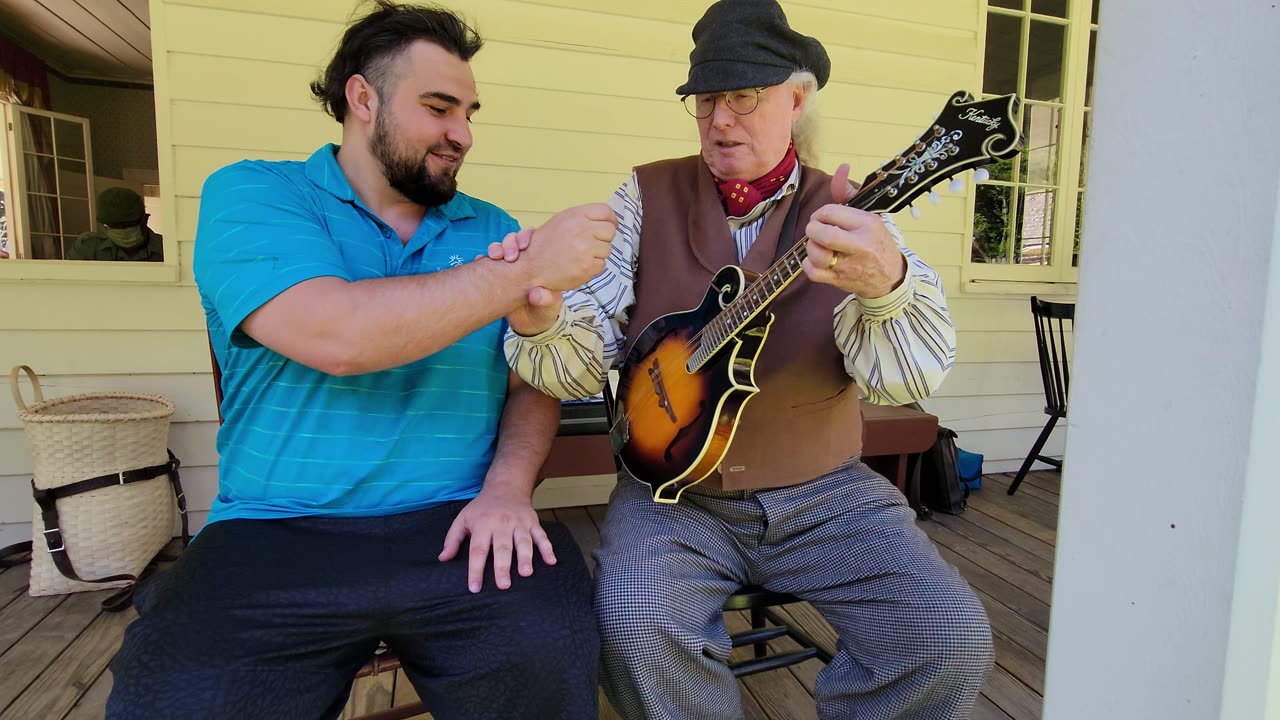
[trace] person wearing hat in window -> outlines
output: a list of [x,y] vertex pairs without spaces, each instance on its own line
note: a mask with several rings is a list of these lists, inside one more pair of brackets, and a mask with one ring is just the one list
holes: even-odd
[[81,234],[67,254],[67,260],[142,261],[159,262],[163,260],[163,239],[161,235],[153,232],[147,226],[148,215],[145,210],[143,199],[135,191],[122,187],[114,187],[99,193],[97,202],[98,220],[106,230]]
[[[505,348],[510,366],[527,382],[560,399],[584,398],[602,390],[608,369],[625,358],[638,332],[661,315],[697,306],[716,270],[731,263],[759,273],[807,233],[806,282],[795,283],[770,307],[776,319],[754,371],[761,390],[747,405],[719,471],[685,491],[676,505],[655,503],[649,487],[620,472],[597,553],[596,610],[602,645],[601,680],[613,705],[624,718],[741,718],[738,686],[725,663],[731,650],[720,607],[740,586],[753,584],[808,599],[840,635],[835,659],[819,674],[814,692],[820,718],[967,718],[994,660],[989,622],[973,591],[915,524],[915,513],[893,485],[861,462],[860,394],[875,404],[905,404],[925,398],[943,381],[955,358],[955,333],[938,273],[908,249],[891,219],[841,205],[852,193],[845,166],[833,178],[815,167],[814,98],[830,77],[830,61],[820,41],[793,31],[774,0],[720,0],[695,24],[688,81],[676,90],[700,130],[701,154],[640,165],[609,201],[620,222],[606,269],[580,289],[562,294],[534,289],[525,308],[512,315]],[[519,249],[539,238],[529,229],[504,241],[507,259],[519,263]]]

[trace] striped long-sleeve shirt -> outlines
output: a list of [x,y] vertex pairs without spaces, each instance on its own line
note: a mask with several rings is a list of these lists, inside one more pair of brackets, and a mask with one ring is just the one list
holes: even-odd
[[[876,404],[899,405],[921,400],[937,389],[954,363],[956,338],[939,275],[905,245],[901,233],[887,214],[882,219],[908,261],[907,275],[899,287],[884,297],[871,299],[851,295],[836,308],[832,319],[835,342],[844,356],[845,367],[865,398]],[[552,327],[537,336],[525,337],[508,330],[504,345],[508,364],[527,382],[547,394],[566,400],[590,397],[602,391],[609,369],[617,363],[625,344],[629,313],[635,302],[634,285],[638,260],[643,205],[635,173],[608,200],[620,222],[605,269],[581,288],[566,292],[559,318]],[[783,189],[742,218],[727,218],[741,261],[762,229],[766,214],[784,197],[798,189],[799,164]]]

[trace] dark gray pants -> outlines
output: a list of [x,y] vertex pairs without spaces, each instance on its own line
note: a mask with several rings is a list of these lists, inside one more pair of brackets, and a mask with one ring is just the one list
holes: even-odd
[[602,646],[602,681],[613,705],[624,718],[741,719],[740,691],[726,664],[731,647],[720,608],[727,597],[746,583],[808,599],[836,629],[839,639],[835,660],[819,674],[815,692],[820,718],[941,720],[967,718],[994,660],[990,630],[984,609],[958,571],[943,561],[928,538],[915,525],[915,513],[888,481],[857,460],[823,477],[798,486],[758,492],[686,491],[678,505],[655,504],[647,487],[630,478],[621,478],[612,498],[597,557],[596,606]]
[[445,533],[464,503],[458,502],[418,512],[375,518],[310,518],[222,521],[206,527],[176,564],[141,587],[136,600],[140,618],[131,624],[111,666],[115,681],[106,712],[110,720],[172,718],[184,719],[335,718],[341,711],[356,672],[382,640],[399,654],[407,675],[435,718],[597,718],[597,639],[591,616],[590,577],[574,540],[562,525],[545,526],[556,550],[557,565],[548,567],[537,558],[530,578],[513,576],[511,590],[499,591],[492,584],[491,563],[482,592],[474,595],[467,591],[467,545],[451,563],[437,561]]

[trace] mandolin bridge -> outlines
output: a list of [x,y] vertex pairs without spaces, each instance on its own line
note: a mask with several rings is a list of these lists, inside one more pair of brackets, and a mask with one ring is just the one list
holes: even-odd
[[658,401],[659,406],[665,410],[671,422],[675,423],[677,419],[666,389],[658,359],[656,357],[647,371],[648,377],[653,385]]

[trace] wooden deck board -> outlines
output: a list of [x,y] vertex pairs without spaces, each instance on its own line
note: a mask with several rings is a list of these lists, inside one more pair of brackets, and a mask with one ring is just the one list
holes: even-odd
[[347,720],[382,710],[390,709],[393,705],[397,673],[384,672],[356,679],[346,705],[339,720]]
[[1047,657],[1047,631],[1004,605],[976,587],[975,593],[986,609],[993,631],[1003,635],[1043,660]]
[[66,595],[32,597],[24,592],[0,610],[0,656],[6,652],[33,628],[41,622],[66,599]]
[[600,535],[595,523],[585,508],[581,507],[573,508],[559,508],[555,510],[555,516],[558,521],[567,527],[576,539],[589,571],[594,575],[595,567],[595,561],[591,552],[600,545]]
[[[1059,485],[1057,472],[1032,472],[1012,499],[1005,494],[1013,475],[988,476],[984,488],[971,496],[969,510],[958,516],[939,515],[921,524],[945,559],[957,566],[987,608],[996,646],[997,664],[971,717],[977,720],[1038,720],[1041,711]],[[100,593],[40,598],[26,596],[27,565],[0,571],[0,719],[101,720],[113,680],[106,668],[133,613],[101,613]],[[762,673],[740,682],[744,716],[750,720],[807,719],[817,717],[812,695],[823,664],[815,660],[783,670]],[[417,698],[402,671],[357,684],[349,707],[365,710],[402,705]],[[540,511],[542,521],[562,521],[576,537],[590,566],[590,552],[598,546],[606,510],[604,506]],[[775,609],[788,621],[793,621],[829,650],[835,649],[835,631],[809,603],[800,603]],[[730,613],[725,622],[733,630],[749,624],[745,613]],[[771,652],[787,652],[797,647],[789,638],[770,641]],[[601,691],[601,719],[618,719]]]
[[[1059,503],[1059,493],[1055,490],[1046,489],[1036,482],[1032,475],[1028,474],[1013,497],[1024,495],[1029,498],[1033,498],[1047,504],[1057,507]],[[1009,475],[994,475],[989,477],[993,486],[997,486],[1005,493],[1011,485],[1015,476]]]
[[993,476],[990,482],[992,491],[980,495],[980,499],[988,503],[1014,509],[1020,516],[1034,521],[1044,529],[1050,532],[1056,532],[1058,512],[1057,502],[1049,502],[1038,497],[1023,493],[1021,489],[1012,497],[1007,494],[1008,484],[1002,484],[1000,476]]
[[1054,544],[1043,541],[1011,526],[994,517],[983,512],[971,503],[968,509],[963,515],[945,517],[954,517],[964,523],[973,525],[1005,541],[1010,544],[1051,563],[1055,561],[1056,551]]
[[1056,530],[1027,513],[1024,508],[1014,506],[1009,498],[996,486],[985,492],[980,491],[971,495],[968,502],[970,508],[1001,522],[1044,543],[1053,546],[1056,542]]
[[113,678],[110,672],[104,670],[77,702],[65,720],[104,720],[106,703],[113,684]]
[[998,665],[1040,696],[1043,696],[1045,667],[1044,659],[1037,656],[1029,650],[1014,642],[993,628],[993,638]]
[[[63,718],[103,672],[121,642],[126,626],[137,615],[130,609],[123,612],[99,613],[46,670],[40,674],[24,693],[0,715],[0,720],[29,720],[33,718]],[[94,593],[86,596],[100,603],[102,593]],[[63,604],[59,609],[69,606],[69,602]]]
[[967,513],[963,516],[953,516],[939,513],[933,517],[936,523],[1011,562],[1035,576],[1046,581],[1051,581],[1053,576],[1053,561],[1013,543],[965,519],[978,513]]
[[[1060,495],[1061,475],[1060,471],[1032,471],[1027,477],[1024,482],[1056,495]],[[1012,475],[1007,476],[1012,478]]]
[[984,695],[980,695],[973,711],[970,717],[973,720],[1011,720],[1010,716],[993,703],[991,700]]
[[621,720],[621,716],[617,713],[609,702],[603,687],[598,690],[599,720]]
[[[69,597],[31,629],[0,658],[0,711],[5,711],[18,703],[19,699],[28,695],[27,689],[94,621],[101,612],[100,603],[110,591],[100,591],[93,593],[77,594]],[[19,716],[20,717],[48,717],[43,715]]]
[[3,608],[26,592],[29,575],[29,565],[23,565],[5,569],[0,574],[0,608]]
[[1049,581],[1028,571],[1002,556],[959,534],[936,522],[928,522],[922,524],[930,538],[939,546],[945,547],[994,574],[1047,605],[1052,601],[1052,587]]
[[1010,674],[998,664],[993,670],[983,690],[985,696],[1014,720],[1037,720],[1041,719],[1042,697],[1037,694]]

